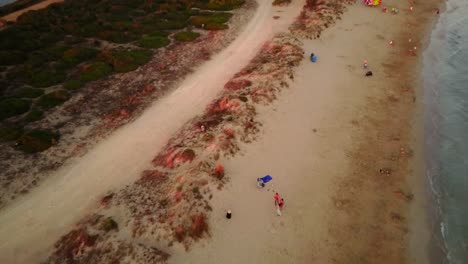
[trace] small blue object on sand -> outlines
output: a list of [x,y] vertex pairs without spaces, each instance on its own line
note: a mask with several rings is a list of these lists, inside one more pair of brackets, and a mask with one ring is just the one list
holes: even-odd
[[267,175],[261,178],[257,178],[257,183],[258,187],[259,187],[263,188],[267,182],[271,181],[272,179],[273,178],[269,175]]
[[263,181],[263,183],[266,183],[272,180],[272,177],[269,175],[267,175],[259,179]]
[[317,60],[317,56],[315,54],[311,54],[311,57],[310,58],[313,63],[315,63]]

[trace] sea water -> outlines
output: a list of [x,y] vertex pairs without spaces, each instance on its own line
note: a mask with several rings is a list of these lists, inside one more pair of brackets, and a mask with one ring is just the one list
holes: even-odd
[[431,194],[434,201],[437,215],[435,234],[433,241],[441,247],[445,259],[433,261],[437,263],[468,264],[468,258],[468,0],[447,0],[445,12],[441,13],[437,23],[431,35],[428,47],[424,52],[423,63],[423,79],[425,110],[425,127],[426,175],[431,187]]

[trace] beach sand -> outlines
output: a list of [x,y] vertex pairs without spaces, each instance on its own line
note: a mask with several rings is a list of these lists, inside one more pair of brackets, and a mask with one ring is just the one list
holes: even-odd
[[[415,177],[415,170],[411,170],[417,151],[412,131],[417,99],[419,60],[422,49],[423,34],[435,16],[433,10],[438,2],[434,0],[419,3],[411,13],[407,1],[386,1],[389,8],[396,5],[400,10],[400,14],[382,13],[379,8],[368,8],[359,3],[352,6],[334,26],[324,31],[318,40],[303,40],[306,55],[296,72],[289,88],[282,91],[277,101],[266,107],[256,107],[259,121],[263,124],[257,141],[240,146],[240,153],[223,164],[229,181],[222,190],[214,192],[211,207],[209,237],[194,243],[188,251],[180,244],[161,248],[172,255],[169,263],[427,263],[425,247],[429,241],[425,227],[424,198],[420,191],[415,193],[408,179]],[[247,29],[232,46],[203,66],[176,91],[144,113],[141,117],[98,145],[65,173],[66,178],[51,177],[44,185],[5,210],[0,217],[0,235],[15,238],[12,243],[0,243],[1,256],[9,260],[16,259],[24,248],[32,249],[28,257],[43,257],[44,252],[38,253],[36,243],[46,237],[42,250],[50,249],[53,240],[70,227],[110,185],[116,187],[132,181],[175,131],[188,119],[202,110],[235,72],[241,69],[258,50],[263,42],[287,27],[290,22],[284,20],[299,11],[302,2],[293,2],[289,16],[279,12],[280,18],[273,20],[274,9],[265,8],[266,1],[260,3],[259,11]],[[168,114],[157,117],[160,124],[171,125],[163,132],[150,113],[158,107],[171,108],[175,103],[184,105]],[[276,215],[272,197],[277,191],[286,199],[282,217]],[[271,174],[274,179],[263,189],[256,188],[256,178]],[[410,204],[416,204],[419,212],[410,219],[420,227],[416,233],[408,221]],[[233,61],[226,61],[229,73],[218,67],[223,57],[232,58],[232,54],[240,55]],[[368,59],[372,77],[364,77],[363,59]],[[61,215],[67,216],[62,224],[50,228],[49,222],[59,220]],[[307,57],[312,52],[318,55],[318,63],[311,63]],[[151,143],[127,135],[152,137]],[[225,217],[226,210],[232,210],[234,217],[228,221]],[[266,26],[273,21],[279,24],[274,30]],[[416,241],[409,250],[409,235]],[[38,221],[33,224],[28,215],[34,215]],[[111,151],[110,157],[102,154]],[[124,154],[132,156],[128,161]]]
[[[180,247],[171,250],[170,263],[428,263],[426,247],[429,239],[425,207],[425,196],[422,186],[421,177],[414,168],[414,152],[420,156],[414,136],[415,103],[419,80],[419,58],[421,54],[423,37],[434,18],[435,1],[417,5],[414,12],[409,12],[407,1],[388,1],[387,7],[397,6],[400,14],[382,13],[380,8],[368,8],[359,3],[350,7],[337,24],[323,33],[320,39],[304,41],[305,54],[313,52],[318,55],[318,63],[311,63],[306,57],[297,71],[290,88],[282,93],[278,101],[271,106],[259,109],[263,132],[259,141],[241,147],[243,155],[234,158],[224,166],[231,180],[224,190],[214,194],[210,238],[195,245],[188,253]],[[285,198],[285,208],[282,217],[276,215],[272,198],[276,191]],[[256,178],[271,174],[274,179],[263,189],[258,189],[255,184]],[[361,62],[368,58],[373,77],[365,77]],[[228,209],[234,213],[230,221],[224,217]],[[406,53],[415,47],[415,57]],[[387,169],[391,172],[380,174],[379,169]],[[394,47],[388,44],[393,39]]]

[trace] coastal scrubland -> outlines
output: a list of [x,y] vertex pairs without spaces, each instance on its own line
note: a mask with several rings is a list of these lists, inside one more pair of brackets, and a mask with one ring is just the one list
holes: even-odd
[[[190,41],[195,39],[201,34],[191,31],[191,28],[205,28],[211,30],[226,29],[231,13],[202,11],[198,8],[214,10],[230,10],[241,5],[242,1],[222,3],[174,1],[161,1],[157,2],[133,0],[131,1],[68,1],[58,4],[54,4],[42,10],[28,12],[19,17],[17,23],[8,26],[0,31],[1,98],[0,103],[2,140],[17,140],[24,134],[21,130],[29,123],[44,117],[43,112],[65,102],[86,83],[104,78],[114,73],[122,73],[132,71],[149,61],[154,50],[165,47],[173,41]],[[15,136],[6,131],[16,130]],[[177,32],[184,29],[188,31]],[[28,140],[23,140],[26,145]],[[35,151],[44,150],[40,148]]]
[[[220,41],[233,39],[222,32],[230,28],[228,24],[233,15],[232,11],[244,5],[244,0],[212,1],[104,1],[68,1],[52,4],[45,8],[22,14],[15,23],[8,22],[0,31],[0,144],[3,150],[1,154],[3,171],[0,177],[2,187],[13,192],[3,192],[2,196],[8,200],[15,198],[17,193],[25,193],[39,181],[30,176],[46,170],[57,168],[69,157],[83,153],[86,143],[97,141],[96,135],[103,136],[135,116],[152,100],[161,96],[179,79],[221,47]],[[19,185],[10,183],[21,180]]]

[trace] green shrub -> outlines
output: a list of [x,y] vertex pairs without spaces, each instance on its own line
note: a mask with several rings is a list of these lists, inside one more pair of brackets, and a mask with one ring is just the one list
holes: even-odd
[[188,31],[183,31],[175,34],[174,37],[177,41],[185,42],[194,40],[200,36],[200,34],[196,32]]
[[63,72],[57,71],[51,69],[47,69],[45,70],[39,71],[32,74],[32,78],[30,83],[32,86],[39,87],[47,87],[58,84],[64,81],[67,75]]
[[148,50],[126,50],[124,51],[117,51],[113,53],[111,58],[112,64],[114,71],[119,72],[126,72],[131,71],[136,69],[140,66],[148,62],[151,58],[152,52]]
[[138,46],[146,48],[153,48],[155,49],[167,46],[170,42],[170,40],[165,36],[147,36],[142,38],[137,42]]
[[112,73],[112,69],[110,65],[104,62],[94,62],[94,63],[90,65],[86,68],[82,70],[80,79],[85,82],[97,80],[106,76]]
[[193,16],[190,20],[191,24],[198,28],[203,28],[209,30],[219,30],[226,29],[229,27],[223,23],[225,23],[229,21],[229,20],[232,16],[232,14],[228,13],[215,13],[211,15],[195,16]]
[[99,52],[97,50],[90,48],[78,47],[74,47],[67,50],[63,52],[62,60],[67,64],[72,65],[76,65],[87,60],[94,59]]
[[22,63],[26,60],[27,56],[23,52],[19,51],[10,51],[0,50],[0,65],[13,65]]
[[97,36],[108,41],[117,43],[122,44],[130,42],[135,40],[139,38],[130,31],[114,31],[104,30],[98,33]]
[[108,232],[115,229],[118,229],[118,224],[110,217],[108,217],[102,221],[101,226],[101,230],[105,230],[103,231]]
[[206,2],[198,1],[194,3],[194,7],[196,7],[202,9],[210,10],[225,11],[232,10],[241,7],[245,2],[245,0],[230,0],[232,1],[226,0],[228,1],[224,1],[224,3],[218,2],[217,3],[213,2]]
[[23,133],[23,129],[20,127],[8,125],[2,125],[4,124],[0,125],[0,141],[9,141],[18,139],[22,134]]
[[187,22],[185,21],[159,21],[153,26],[156,28],[160,30],[176,30],[185,28],[187,26]]
[[44,109],[49,109],[61,104],[68,100],[70,98],[70,94],[67,91],[63,90],[57,90],[52,92],[51,92],[44,95],[40,97],[38,101],[38,105],[42,107]]
[[30,130],[25,133],[19,138],[17,142],[19,145],[19,149],[23,151],[28,153],[32,153],[41,152],[49,148],[59,139],[59,135],[50,131],[44,130]]
[[10,99],[5,99],[1,101],[0,102],[0,120],[25,113],[25,112],[29,111],[31,103],[30,101],[16,98],[8,98]]
[[68,90],[76,90],[82,87],[85,84],[82,81],[74,79],[73,79],[66,81],[64,84],[64,88]]
[[32,79],[32,67],[28,65],[19,65],[9,70],[6,74],[6,79],[11,82],[15,81],[20,82],[30,83]]
[[33,109],[29,112],[28,112],[24,118],[24,121],[28,122],[32,122],[37,121],[43,118],[44,116],[42,111],[35,109]]
[[15,91],[14,96],[14,97],[21,98],[35,98],[40,96],[44,94],[44,91],[40,89],[37,89],[28,87],[24,87]]
[[51,55],[45,52],[41,51],[36,51],[32,53],[31,53],[28,58],[26,62],[26,64],[27,64],[33,68],[40,67],[44,65],[54,59]]

